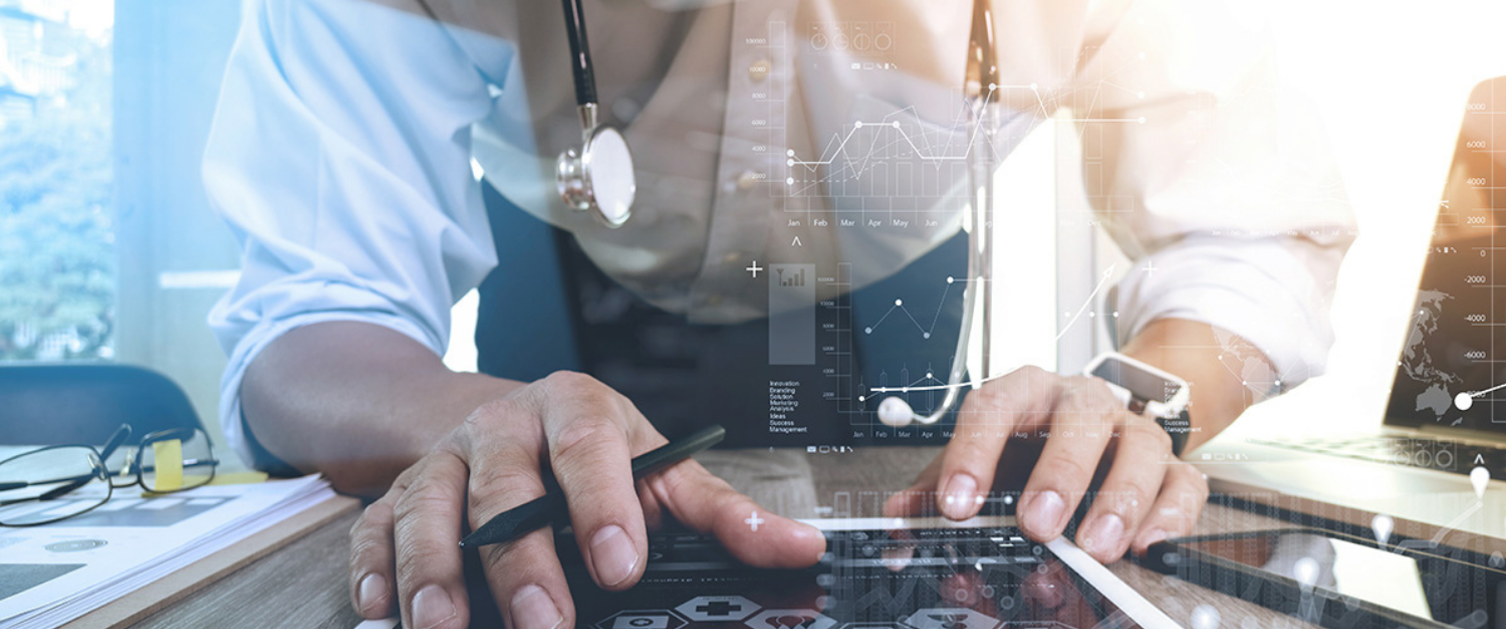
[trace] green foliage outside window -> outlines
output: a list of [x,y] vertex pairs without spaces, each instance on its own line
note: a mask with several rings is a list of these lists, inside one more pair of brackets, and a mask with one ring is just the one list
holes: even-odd
[[39,97],[31,120],[12,120],[0,130],[0,360],[111,357],[116,282],[112,202],[111,133],[111,63],[109,46],[80,38],[83,49],[78,51],[74,86],[54,95]]

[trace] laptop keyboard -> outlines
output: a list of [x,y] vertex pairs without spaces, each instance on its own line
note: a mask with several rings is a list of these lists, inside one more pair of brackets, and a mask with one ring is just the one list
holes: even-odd
[[1381,435],[1362,435],[1303,439],[1295,438],[1251,439],[1256,443],[1278,447],[1371,461],[1381,463],[1430,469],[1467,475],[1474,467],[1482,465],[1490,471],[1493,478],[1506,478],[1506,448],[1468,444],[1452,440]]

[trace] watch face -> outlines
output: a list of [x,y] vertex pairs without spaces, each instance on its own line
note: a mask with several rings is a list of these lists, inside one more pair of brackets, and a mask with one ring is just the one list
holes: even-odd
[[1136,400],[1171,403],[1184,386],[1181,382],[1168,379],[1146,370],[1118,359],[1110,357],[1099,364],[1090,374],[1128,390]]

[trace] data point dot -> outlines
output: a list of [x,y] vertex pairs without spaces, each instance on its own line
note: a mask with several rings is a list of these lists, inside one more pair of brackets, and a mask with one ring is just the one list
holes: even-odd
[[902,306],[902,302],[903,303],[901,299],[896,299],[895,302],[895,306]]

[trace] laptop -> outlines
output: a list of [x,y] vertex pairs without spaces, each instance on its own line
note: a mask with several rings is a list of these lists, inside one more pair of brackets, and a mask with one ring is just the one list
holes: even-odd
[[1506,186],[1506,76],[1485,81],[1472,90],[1447,181],[1383,422],[1371,433],[1319,437],[1299,435],[1216,439],[1188,456],[1208,476],[1212,491],[1367,527],[1382,513],[1394,518],[1394,532],[1422,538],[1451,537],[1456,545],[1482,546],[1488,552],[1506,552],[1506,470],[1506,213]]

